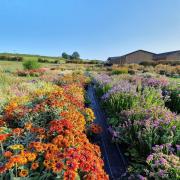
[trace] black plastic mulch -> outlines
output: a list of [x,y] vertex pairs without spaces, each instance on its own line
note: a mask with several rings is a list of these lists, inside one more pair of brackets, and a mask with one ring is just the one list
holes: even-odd
[[99,135],[96,136],[93,140],[93,142],[99,145],[102,153],[102,157],[104,161],[105,165],[105,170],[109,175],[110,179],[114,180],[118,180],[122,179],[123,175],[126,171],[127,167],[127,163],[125,158],[121,150],[121,147],[118,145],[114,143],[112,143],[112,139],[111,135],[108,130],[108,126],[106,120],[105,115],[101,108],[100,107],[99,103],[95,94],[95,91],[93,87],[91,86],[89,86],[87,91],[88,97],[91,102],[91,107],[94,111],[96,117],[95,122],[100,125],[103,129],[103,132]]

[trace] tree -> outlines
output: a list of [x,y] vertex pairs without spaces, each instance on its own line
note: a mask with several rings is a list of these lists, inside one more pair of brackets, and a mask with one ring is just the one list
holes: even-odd
[[80,59],[80,57],[79,53],[75,51],[76,52],[73,52],[72,56],[71,54],[72,59]]
[[67,53],[63,52],[62,54],[62,58],[67,59],[69,59],[69,55]]

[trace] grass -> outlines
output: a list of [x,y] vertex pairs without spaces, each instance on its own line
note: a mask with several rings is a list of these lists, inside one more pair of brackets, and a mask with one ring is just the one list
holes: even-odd
[[38,60],[38,58],[43,58],[54,61],[54,60],[58,59],[62,59],[63,58],[52,56],[45,56],[37,55],[25,54],[11,53],[0,53],[0,55],[11,56],[19,56],[24,58],[24,60]]
[[[0,61],[0,69],[1,71],[14,72],[18,70],[22,70],[23,68],[22,62],[12,61]],[[41,65],[41,67],[53,67],[53,64],[45,63],[40,63]]]

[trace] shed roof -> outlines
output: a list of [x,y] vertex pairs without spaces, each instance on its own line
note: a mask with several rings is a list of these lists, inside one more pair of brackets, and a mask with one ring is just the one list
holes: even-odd
[[143,50],[137,50],[132,52],[121,56],[109,57],[108,60],[112,60],[117,59],[122,57],[127,56],[134,53],[139,52],[144,52],[149,54],[156,55],[155,53]]

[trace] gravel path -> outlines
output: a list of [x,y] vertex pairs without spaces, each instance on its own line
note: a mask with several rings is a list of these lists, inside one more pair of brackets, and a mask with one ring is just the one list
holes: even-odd
[[123,155],[119,146],[114,143],[111,142],[111,136],[108,130],[108,126],[106,122],[106,119],[104,113],[100,107],[99,103],[95,94],[95,91],[93,87],[91,86],[89,86],[87,93],[89,98],[91,102],[91,107],[94,111],[96,118],[95,122],[99,124],[103,128],[103,132],[99,135],[95,137],[94,142],[100,146],[102,154],[102,156],[104,159],[105,165],[105,169],[106,171],[109,175],[111,180],[118,180],[122,179],[121,177],[126,171],[127,164],[125,159]]

